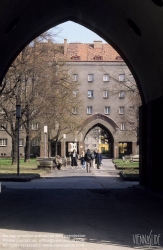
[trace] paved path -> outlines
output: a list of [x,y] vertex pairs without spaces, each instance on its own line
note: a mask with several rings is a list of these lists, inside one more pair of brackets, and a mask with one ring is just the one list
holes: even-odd
[[73,170],[70,166],[64,167],[62,167],[62,170],[54,170],[52,173],[45,176],[41,179],[32,180],[31,182],[2,182],[2,184],[9,188],[44,188],[42,189],[49,188],[47,189],[56,188],[85,189],[91,188],[95,189],[120,188],[124,188],[133,186],[138,184],[138,182],[130,182],[122,181],[118,173],[119,171],[116,170],[113,164],[111,159],[104,159],[103,164],[99,170],[95,168],[91,168],[91,173],[87,173],[86,170],[82,170],[80,165],[77,169],[75,167]]
[[[28,183],[12,183],[8,182],[4,183],[6,187],[0,194],[0,250],[8,250],[12,249],[19,250],[73,250],[120,250],[141,249],[163,249],[163,199],[134,187],[138,183],[122,181],[110,160],[103,160],[104,164],[100,170],[93,169],[91,173],[88,174],[81,169],[73,170],[69,167],[60,171],[55,171],[51,174],[40,180],[34,180]],[[150,245],[140,240],[146,237],[153,239],[155,234],[155,241],[149,241]]]

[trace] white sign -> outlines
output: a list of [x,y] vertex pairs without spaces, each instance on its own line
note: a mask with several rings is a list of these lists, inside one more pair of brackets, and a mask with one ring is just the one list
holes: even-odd
[[68,143],[68,152],[72,152],[74,150],[78,151],[77,150],[77,143]]

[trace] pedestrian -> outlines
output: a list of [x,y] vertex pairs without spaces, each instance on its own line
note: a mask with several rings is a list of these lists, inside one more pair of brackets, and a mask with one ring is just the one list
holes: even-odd
[[100,169],[100,165],[102,164],[102,156],[99,150],[97,150],[96,159],[97,165],[97,169]]
[[93,157],[92,161],[92,165],[95,169],[96,159],[97,149],[96,147],[92,153],[92,159]]
[[87,151],[85,155],[86,167],[87,172],[91,172],[92,160],[93,160],[91,151],[89,150],[91,149],[87,149]]
[[77,165],[78,157],[76,150],[74,149],[70,156],[71,156],[71,164],[72,170],[74,166],[77,168],[78,164]]
[[82,169],[85,169],[85,152],[83,150],[80,158],[82,167]]

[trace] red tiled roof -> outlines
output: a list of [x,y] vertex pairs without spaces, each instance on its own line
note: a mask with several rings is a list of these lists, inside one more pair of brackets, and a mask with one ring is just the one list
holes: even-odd
[[119,54],[113,49],[113,47],[106,43],[102,43],[101,41],[95,41],[95,42],[91,44],[77,43],[67,43],[67,41],[65,38],[64,45],[64,54],[67,58],[67,60],[72,61],[76,61],[78,57],[78,61],[123,61],[123,60]]

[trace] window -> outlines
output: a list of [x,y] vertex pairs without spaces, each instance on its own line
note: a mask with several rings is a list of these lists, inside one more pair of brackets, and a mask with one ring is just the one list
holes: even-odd
[[78,74],[73,74],[73,81],[77,82],[78,80]]
[[108,82],[109,80],[109,75],[108,74],[104,74],[103,77],[103,82]]
[[120,125],[121,130],[126,130],[126,126],[125,123],[121,123],[121,127]]
[[74,56],[72,56],[71,59],[74,60],[80,60],[80,56],[76,55]]
[[2,123],[1,125],[0,123],[0,130],[5,130],[6,127],[7,129],[7,125]]
[[7,139],[0,139],[0,146],[7,146]]
[[71,130],[75,129],[75,125],[73,124],[70,125],[71,129]]
[[94,74],[88,74],[88,82],[93,82],[94,80]]
[[125,97],[125,91],[121,90],[119,93],[119,97],[120,99],[124,99]]
[[88,98],[93,98],[94,96],[94,91],[92,90],[88,90]]
[[104,90],[106,91],[103,91],[103,98],[108,98],[109,94],[108,96],[108,91]]
[[135,129],[135,123],[133,122],[129,122],[129,126],[131,129]]
[[102,60],[103,60],[103,57],[101,56],[94,56],[94,60],[99,60],[97,61]]
[[34,130],[38,130],[38,123],[32,123],[31,125],[31,129]]
[[92,106],[88,106],[87,109],[87,114],[92,114]]
[[110,114],[110,108],[111,107],[107,106],[105,107],[104,108],[104,113],[106,114]]
[[120,107],[119,108],[119,114],[124,114],[124,107],[122,106]]
[[129,110],[132,111],[134,110],[134,106],[129,106]]
[[124,82],[125,80],[125,74],[119,74],[119,81]]
[[24,146],[24,139],[19,139],[19,146]]
[[23,125],[20,125],[19,128],[21,130],[23,130]]
[[77,114],[77,109],[78,108],[74,107],[72,109],[72,114]]
[[3,109],[1,107],[0,109],[0,113],[3,114],[5,113]]
[[78,91],[73,91],[73,97],[77,97],[77,95]]
[[40,142],[39,138],[36,138],[32,139],[32,146],[39,146]]
[[92,145],[95,149],[96,145],[96,144],[92,144]]

